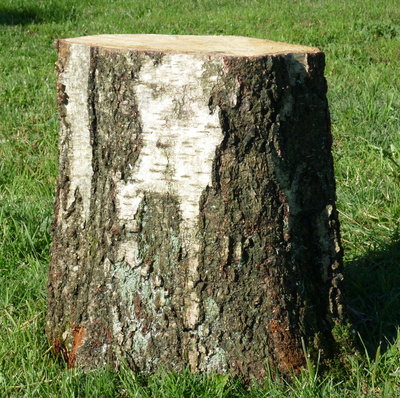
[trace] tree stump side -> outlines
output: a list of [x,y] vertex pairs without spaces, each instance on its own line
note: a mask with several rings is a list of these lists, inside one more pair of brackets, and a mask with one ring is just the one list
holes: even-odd
[[60,120],[59,166],[48,289],[47,335],[57,351],[63,355],[70,367],[118,366],[123,359],[136,371],[154,372],[164,366],[178,371],[189,365],[193,372],[229,373],[260,380],[266,375],[266,364],[274,365],[285,375],[305,366],[304,344],[311,354],[328,360],[334,353],[335,341],[331,330],[345,321],[342,309],[342,253],[336,207],[329,114],[324,73],[324,54],[317,49],[248,38],[140,35],[111,35],[58,40],[58,100]]

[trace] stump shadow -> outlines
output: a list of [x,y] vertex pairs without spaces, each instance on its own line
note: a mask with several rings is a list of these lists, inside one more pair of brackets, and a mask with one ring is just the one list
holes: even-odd
[[371,356],[374,356],[380,344],[383,351],[396,340],[397,330],[400,326],[400,238],[398,234],[392,239],[392,243],[380,249],[371,249],[365,256],[348,262],[345,269],[346,275],[347,298],[355,329],[359,334],[366,348]]

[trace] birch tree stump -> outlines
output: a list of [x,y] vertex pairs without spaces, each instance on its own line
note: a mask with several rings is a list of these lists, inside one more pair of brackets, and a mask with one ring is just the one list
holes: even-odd
[[163,367],[178,371],[189,365],[191,371],[237,374],[247,378],[263,379],[267,362],[287,374],[304,366],[303,343],[311,353],[328,359],[335,350],[334,326],[343,322],[341,290],[341,249],[337,216],[329,115],[324,74],[324,54],[317,49],[242,37],[217,37],[142,35],[100,35],[58,41],[58,100],[60,117],[59,172],[48,288],[47,334],[55,349],[63,354],[70,367],[81,366],[85,368],[107,364],[117,368],[123,358],[134,371],[153,372]]

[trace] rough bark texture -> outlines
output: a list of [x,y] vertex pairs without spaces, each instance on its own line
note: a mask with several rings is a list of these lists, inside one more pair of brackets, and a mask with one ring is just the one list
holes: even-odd
[[[262,380],[268,362],[285,374],[304,366],[303,342],[311,353],[328,359],[336,346],[331,328],[343,321],[341,291],[341,251],[335,197],[330,127],[324,72],[324,54],[314,49],[277,44],[279,49],[255,55],[240,55],[225,50],[223,38],[207,39],[220,44],[221,49],[192,51],[134,47],[138,36],[124,37],[124,45],[117,47],[118,37],[113,35],[113,45],[106,46],[100,39],[58,41],[59,61],[58,99],[61,124],[58,187],[55,209],[48,290],[47,334],[57,350],[62,353],[70,366],[90,367],[107,363],[117,367],[123,357],[134,370],[153,372],[162,367],[235,374]],[[189,47],[191,38],[173,38]]]

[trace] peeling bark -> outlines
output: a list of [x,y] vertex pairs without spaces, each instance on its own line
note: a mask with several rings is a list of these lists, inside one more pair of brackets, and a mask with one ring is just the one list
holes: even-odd
[[137,35],[110,35],[58,41],[59,61],[58,101],[60,117],[59,172],[48,288],[47,334],[57,350],[63,354],[70,366],[117,365],[124,358],[134,370],[152,372],[164,366],[178,371],[189,365],[192,371],[229,373],[262,380],[268,362],[286,374],[304,367],[303,341],[311,353],[327,359],[333,355],[335,346],[332,328],[344,321],[341,292],[342,253],[336,209],[330,126],[324,72],[324,54],[316,49],[245,38]]

